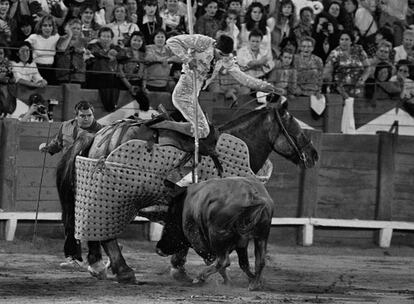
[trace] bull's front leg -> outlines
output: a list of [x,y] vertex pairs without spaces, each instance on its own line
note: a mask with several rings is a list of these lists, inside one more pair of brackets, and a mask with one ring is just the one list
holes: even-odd
[[208,278],[208,277],[217,272],[219,272],[222,276],[224,280],[224,283],[227,284],[228,282],[228,278],[226,274],[226,269],[229,265],[230,267],[230,262],[229,253],[227,252],[223,254],[218,255],[216,261],[211,265],[206,267],[202,272],[198,274],[197,278],[193,280],[194,285],[195,284],[201,284],[205,282]]
[[175,280],[183,282],[192,282],[192,280],[188,275],[186,271],[184,266],[186,262],[186,257],[188,253],[190,247],[186,247],[178,252],[178,253],[172,255],[171,260],[171,266],[170,274]]
[[110,265],[112,272],[116,275],[118,283],[135,283],[136,281],[135,274],[133,270],[127,265],[120,248],[116,239],[112,239],[105,241],[101,242],[104,249],[110,260]]

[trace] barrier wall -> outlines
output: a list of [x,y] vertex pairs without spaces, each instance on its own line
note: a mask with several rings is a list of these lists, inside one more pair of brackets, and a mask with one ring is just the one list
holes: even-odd
[[[273,153],[271,159],[274,164],[274,171],[267,187],[275,202],[275,217],[316,217],[323,218],[372,220],[370,219],[412,221],[414,215],[414,137],[393,135],[388,133],[376,135],[347,135],[308,131],[320,154],[320,160],[315,168],[304,170]],[[0,208],[6,211],[35,211],[38,197],[43,161],[43,155],[37,151],[39,144],[46,141],[50,125],[50,134],[56,134],[59,123],[23,123],[13,119],[0,120],[0,135],[1,139],[0,154]],[[40,211],[59,211],[60,207],[55,186],[55,166],[61,155],[46,156],[40,199]],[[318,229],[315,234],[315,242],[341,238],[372,240],[373,231]],[[412,235],[403,233],[402,238]],[[393,238],[395,243],[399,238]]]

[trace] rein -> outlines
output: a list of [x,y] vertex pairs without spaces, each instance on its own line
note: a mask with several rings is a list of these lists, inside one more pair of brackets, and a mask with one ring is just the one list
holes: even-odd
[[291,146],[295,151],[302,163],[305,164],[306,159],[306,155],[304,151],[304,149],[308,147],[311,143],[311,139],[302,147],[298,147],[297,143],[293,140],[291,136],[288,132],[284,125],[279,113],[278,109],[274,109],[276,115],[277,121],[283,133]]

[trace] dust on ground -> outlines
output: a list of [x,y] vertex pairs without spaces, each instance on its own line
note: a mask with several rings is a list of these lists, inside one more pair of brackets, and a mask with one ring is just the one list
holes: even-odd
[[[118,284],[113,276],[103,282],[91,277],[87,271],[64,270],[59,268],[59,264],[62,260],[62,240],[50,239],[38,239],[34,246],[31,242],[19,240],[11,242],[0,241],[0,303],[14,304],[19,303],[101,303],[105,304],[114,303],[162,303],[187,304],[226,303],[230,304],[243,303],[326,303],[330,304],[353,303],[414,304],[414,247],[393,247],[385,250],[376,247],[360,248],[317,246],[310,247],[269,245],[266,265],[264,273],[265,284],[264,290],[257,292],[249,292],[247,279],[238,267],[237,258],[233,253],[229,274],[232,281],[231,286],[224,286],[219,275],[213,275],[202,287],[189,285],[174,281],[169,275],[169,259],[157,256],[154,252],[155,243],[141,241],[121,240],[124,255],[128,263],[135,271],[138,283],[134,285]],[[187,264],[188,273],[193,277],[204,265],[199,257],[191,251]],[[254,263],[253,250],[249,250],[250,264]]]

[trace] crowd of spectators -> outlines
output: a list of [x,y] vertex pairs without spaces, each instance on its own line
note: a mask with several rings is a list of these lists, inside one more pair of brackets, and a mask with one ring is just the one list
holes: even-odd
[[[414,98],[413,66],[414,56],[414,0],[319,0],[323,5],[323,11],[318,11],[313,1],[285,0],[191,0],[194,25],[194,32],[216,38],[223,34],[233,38],[235,43],[234,55],[242,71],[257,78],[268,80],[287,95],[305,96],[320,95],[328,92],[341,94],[344,98],[355,97],[401,96],[406,99]],[[181,64],[179,59],[171,53],[165,42],[171,36],[188,33],[188,10],[186,0],[0,0],[0,86],[11,82],[30,87],[43,87],[48,84],[79,83],[82,87],[98,89],[105,109],[112,112],[115,108],[119,90],[128,90],[133,97],[142,100],[148,91],[171,92],[180,74]],[[235,99],[237,95],[249,93],[248,89],[241,87],[223,70],[209,87],[209,91],[225,93],[227,97]],[[140,107],[148,108],[147,102],[143,102]]]

